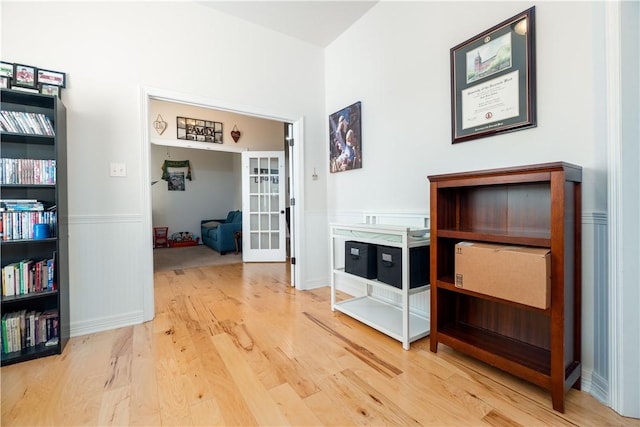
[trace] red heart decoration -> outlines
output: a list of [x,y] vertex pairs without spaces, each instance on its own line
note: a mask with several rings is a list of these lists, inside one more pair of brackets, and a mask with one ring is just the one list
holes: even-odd
[[230,133],[233,140],[237,143],[241,135],[241,132],[238,130],[232,130]]

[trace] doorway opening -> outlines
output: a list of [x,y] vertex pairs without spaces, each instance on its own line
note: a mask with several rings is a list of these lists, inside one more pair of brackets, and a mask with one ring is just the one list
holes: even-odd
[[[296,142],[284,153],[289,153],[290,163],[293,167],[289,171],[289,186],[290,196],[288,200],[296,200],[289,207],[289,228],[290,240],[289,251],[290,259],[300,259],[302,256],[299,243],[302,239],[303,219],[300,214],[303,207],[303,198],[300,191],[303,186],[295,186],[294,182],[302,182],[303,176],[303,118],[299,116],[276,114],[256,108],[241,107],[202,98],[191,95],[179,94],[159,89],[143,87],[141,93],[141,107],[142,162],[141,169],[146,180],[142,179],[143,187],[142,191],[143,217],[143,236],[146,242],[151,242],[153,229],[152,222],[151,175],[150,152],[151,144],[168,145],[191,148],[199,144],[177,140],[166,142],[157,140],[151,132],[153,119],[149,113],[149,102],[154,99],[174,103],[179,103],[278,121],[285,124],[290,124],[288,137]],[[141,256],[144,264],[142,281],[143,285],[143,315],[145,322],[154,318],[154,311],[153,247],[149,244],[142,246],[147,248]],[[291,263],[291,286],[299,287],[302,274],[300,267],[295,263]],[[213,150],[230,151],[225,146],[213,147],[217,144],[212,144],[206,149]]]

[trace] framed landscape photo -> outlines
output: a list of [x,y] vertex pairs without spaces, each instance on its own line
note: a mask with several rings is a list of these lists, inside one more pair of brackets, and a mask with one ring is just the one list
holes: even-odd
[[53,85],[58,86],[63,88],[66,87],[66,75],[64,72],[54,71],[50,70],[38,69],[38,83],[42,84]]
[[30,88],[37,89],[37,69],[31,66],[19,64],[14,64],[14,70],[13,85],[26,88]]
[[452,48],[450,52],[451,78],[452,144],[503,133],[531,128],[537,126],[536,111],[535,32],[535,7],[532,7]]

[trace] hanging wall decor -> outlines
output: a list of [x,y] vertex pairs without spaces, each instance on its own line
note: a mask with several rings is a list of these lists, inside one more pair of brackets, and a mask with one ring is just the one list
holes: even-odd
[[172,160],[164,160],[162,168],[162,175],[161,179],[168,181],[170,180],[170,173],[169,168],[186,168],[187,170],[186,179],[192,181],[192,176],[190,162],[189,160],[178,161]]
[[330,152],[330,173],[362,168],[361,123],[361,102],[357,102],[329,116]]
[[185,191],[185,177],[184,172],[170,172],[169,174],[168,191]]
[[489,29],[450,49],[451,84],[452,143],[456,143],[507,132],[536,127],[536,78],[535,55],[535,6]]
[[159,113],[157,119],[153,122],[154,124],[154,128],[158,133],[160,136],[166,130],[167,126],[167,122],[163,120],[162,116]]
[[219,122],[197,119],[181,117],[177,117],[177,138],[187,140],[216,143],[223,144],[223,124]]
[[234,127],[232,131],[230,133],[233,140],[237,143],[241,135],[241,133],[238,129],[236,125],[234,125]]

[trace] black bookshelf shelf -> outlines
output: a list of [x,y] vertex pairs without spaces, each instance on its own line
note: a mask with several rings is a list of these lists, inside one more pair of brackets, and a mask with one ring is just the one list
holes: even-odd
[[[34,291],[39,288],[31,278],[31,292],[13,295],[4,288],[1,302],[3,326],[1,362],[2,366],[62,353],[70,337],[68,251],[66,131],[66,106],[56,97],[1,88],[0,111],[11,112],[17,118],[36,117],[49,124],[44,131],[49,133],[52,127],[54,135],[46,135],[4,131],[0,132],[0,154],[6,165],[13,167],[18,163],[21,169],[23,164],[34,166],[34,174],[12,175],[4,176],[0,185],[0,198],[8,204],[7,199],[36,200],[42,203],[46,211],[55,206],[55,216],[51,216],[51,237],[40,239],[25,238],[5,240],[0,239],[1,263],[3,276],[8,265],[17,265],[26,260],[32,260],[35,267],[26,271],[38,273],[43,285],[48,281],[42,274],[51,274],[56,290]],[[57,330],[58,341],[48,341],[50,345],[45,345],[46,338],[41,338],[36,346],[27,346],[26,330],[31,331],[34,343],[36,331],[43,337],[53,335],[51,331]],[[8,208],[6,212],[0,212],[4,225],[15,219],[10,216],[11,212]],[[52,260],[52,269],[43,270],[39,261]],[[36,176],[35,171],[48,166],[44,180]],[[23,228],[17,234],[13,228],[11,237],[32,235]],[[22,318],[28,319],[31,312],[33,321],[32,326],[21,324]],[[35,313],[44,313],[39,319],[40,326],[35,324]],[[6,352],[4,351],[20,347],[19,351]],[[49,182],[49,176],[55,184],[40,182]],[[30,222],[29,231],[35,222]],[[31,126],[33,130],[37,132],[36,126]],[[21,223],[16,227],[25,227]],[[5,225],[4,232],[9,233]],[[21,164],[21,159],[28,161]]]

